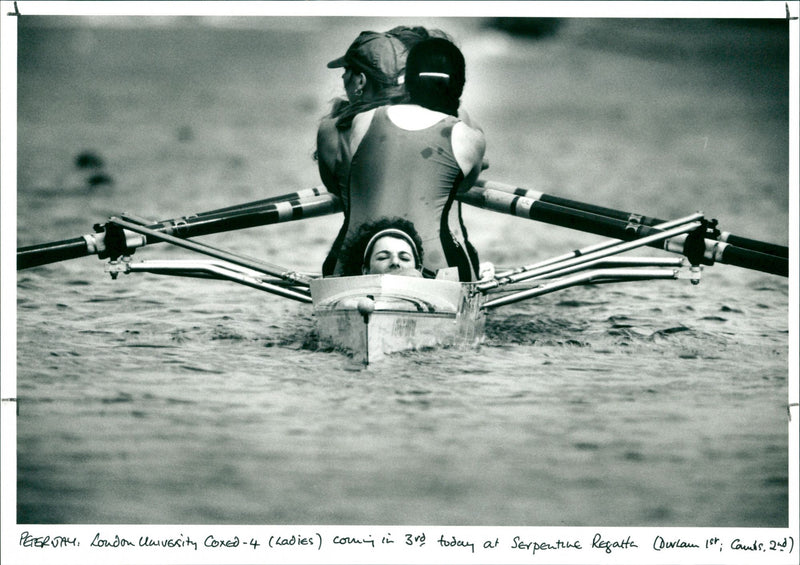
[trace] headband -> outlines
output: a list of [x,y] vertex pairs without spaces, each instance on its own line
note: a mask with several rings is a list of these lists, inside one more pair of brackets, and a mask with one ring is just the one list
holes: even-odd
[[419,72],[418,75],[420,77],[426,76],[427,77],[432,77],[448,79],[450,78],[450,75],[445,73],[439,72]]
[[367,264],[367,260],[371,253],[373,247],[377,240],[385,236],[391,236],[405,241],[411,246],[415,261],[415,265],[417,268],[421,267],[421,263],[417,247],[413,240],[405,231],[394,228],[388,228],[378,232],[371,237],[365,249],[363,260],[363,264]]

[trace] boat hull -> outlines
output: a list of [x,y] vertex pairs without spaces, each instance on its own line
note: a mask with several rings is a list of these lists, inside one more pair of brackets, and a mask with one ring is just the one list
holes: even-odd
[[388,354],[406,351],[445,347],[474,348],[484,340],[485,315],[480,307],[483,301],[482,294],[471,292],[471,285],[450,281],[388,275],[367,275],[355,277],[340,277],[316,280],[311,283],[311,289],[320,345],[343,350],[365,364],[375,363]]

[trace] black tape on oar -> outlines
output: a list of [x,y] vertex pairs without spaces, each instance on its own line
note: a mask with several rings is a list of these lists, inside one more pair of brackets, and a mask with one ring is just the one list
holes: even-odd
[[292,209],[292,218],[295,220],[303,218],[304,208],[300,200],[293,200],[290,202]]

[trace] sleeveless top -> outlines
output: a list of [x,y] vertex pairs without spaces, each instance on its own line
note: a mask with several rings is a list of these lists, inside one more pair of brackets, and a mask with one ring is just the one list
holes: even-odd
[[337,242],[355,233],[362,224],[384,217],[399,216],[413,223],[422,240],[424,255],[423,269],[434,271],[448,267],[458,267],[460,281],[476,280],[477,264],[473,265],[466,247],[458,207],[453,205],[457,190],[464,177],[453,153],[451,140],[453,127],[460,119],[449,115],[432,126],[421,130],[405,130],[392,123],[387,114],[388,107],[384,106],[376,110],[370,125],[350,163],[347,190],[343,192],[346,220]]

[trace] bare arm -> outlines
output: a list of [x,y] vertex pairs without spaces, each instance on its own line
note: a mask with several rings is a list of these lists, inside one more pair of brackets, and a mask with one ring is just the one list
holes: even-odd
[[472,128],[463,122],[459,122],[453,127],[452,140],[453,151],[457,162],[463,173],[465,178],[463,183],[459,188],[459,193],[467,190],[474,184],[483,168],[482,165],[486,146],[483,132],[477,129]]
[[[458,112],[458,118],[471,128],[476,129],[483,132],[483,128],[479,124],[473,120],[466,110],[460,108]],[[489,168],[489,162],[488,157],[484,154],[482,162],[482,170],[485,170]]]
[[338,151],[338,132],[336,128],[334,119],[324,119],[321,123],[317,133],[317,155],[318,167],[321,179],[328,191],[339,196],[339,186],[335,174],[335,167]]

